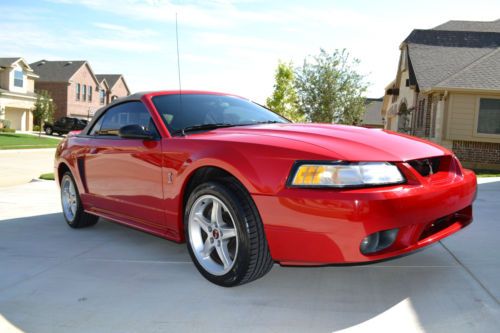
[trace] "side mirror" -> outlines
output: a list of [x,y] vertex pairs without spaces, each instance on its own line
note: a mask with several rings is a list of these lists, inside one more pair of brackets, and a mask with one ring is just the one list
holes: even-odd
[[142,126],[135,124],[130,124],[132,125],[127,125],[120,128],[119,131],[119,135],[121,138],[134,139],[150,140],[154,139],[154,135],[148,131],[145,130]]

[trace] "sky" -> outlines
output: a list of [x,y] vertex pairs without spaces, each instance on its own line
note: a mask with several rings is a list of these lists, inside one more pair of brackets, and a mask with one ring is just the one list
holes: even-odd
[[500,19],[500,0],[447,0],[391,1],[379,0],[309,1],[217,0],[195,1],[149,0],[0,0],[0,57],[23,57],[30,63],[40,60],[88,60],[95,73],[122,73],[132,91],[178,89],[177,55],[175,31],[176,13],[178,18],[180,64],[182,89],[212,90],[237,94],[262,103],[273,92],[274,72],[279,61],[292,61],[295,66],[301,65],[306,57],[318,54],[321,48],[329,52],[346,48],[352,57],[360,60],[357,70],[364,75],[368,85],[367,97],[382,97],[384,88],[395,76],[400,44],[413,29],[428,29],[450,20],[471,20],[488,21]]

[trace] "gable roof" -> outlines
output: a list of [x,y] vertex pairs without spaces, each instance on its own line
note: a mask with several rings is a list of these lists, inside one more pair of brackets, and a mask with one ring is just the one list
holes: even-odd
[[104,84],[106,86],[106,90],[109,90],[110,88],[109,84],[108,83],[105,78],[103,78],[98,75],[96,75],[96,77],[98,81],[99,84],[102,85]]
[[53,61],[41,60],[34,63],[30,64],[35,73],[39,75],[40,77],[39,81],[44,82],[69,82],[73,76],[82,66],[86,65],[89,69],[92,76],[97,83],[98,81],[93,72],[90,66],[87,62],[83,60],[71,61]]
[[110,88],[113,87],[120,78],[123,75],[119,74],[96,74],[96,76],[99,81],[106,80]]
[[460,31],[465,31],[488,32],[500,32],[500,19],[493,21],[469,21],[451,20],[443,24],[437,26],[432,30],[437,30]]
[[451,47],[433,46],[418,44],[408,44],[408,52],[416,79],[418,85],[421,90],[428,90],[452,75],[458,72],[478,59],[495,50],[494,49],[482,48],[473,48]]
[[100,83],[103,80],[105,80],[111,90],[117,82],[121,79],[122,79],[124,84],[126,88],[130,95],[130,90],[122,74],[95,74]]
[[18,58],[0,58],[0,67],[9,67],[14,63],[21,59],[21,57],[16,57]]
[[437,87],[454,88],[482,89],[485,90],[500,90],[500,48],[497,49],[485,55],[462,69],[458,72],[450,76],[436,85]]
[[500,20],[489,22],[457,21],[450,21],[433,29],[427,30],[413,30],[403,43],[403,47],[407,47],[412,73],[420,90],[429,90],[433,88],[456,88],[471,89],[500,90],[500,40]]
[[25,59],[21,57],[12,57],[10,58],[0,58],[0,68],[6,68],[11,67],[16,63],[20,62],[23,64],[28,76],[36,78],[38,78],[38,76],[34,74],[33,70],[32,69]]
[[418,44],[435,46],[454,47],[485,48],[494,48],[500,46],[500,32],[488,32],[466,31],[431,30],[426,30],[414,29],[405,40],[404,42]]

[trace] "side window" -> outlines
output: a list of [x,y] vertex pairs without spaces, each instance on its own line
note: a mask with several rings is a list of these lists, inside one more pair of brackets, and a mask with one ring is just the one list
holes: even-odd
[[110,108],[102,115],[92,128],[89,134],[91,135],[108,136],[117,136],[120,128],[127,125],[136,124],[141,126],[148,131],[153,133],[157,137],[158,133],[149,112],[142,102],[126,102]]

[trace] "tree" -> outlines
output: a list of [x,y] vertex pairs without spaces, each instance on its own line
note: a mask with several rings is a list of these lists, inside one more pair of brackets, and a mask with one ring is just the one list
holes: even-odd
[[349,54],[346,50],[335,50],[331,55],[322,49],[317,56],[306,58],[302,67],[296,69],[295,87],[297,91],[299,112],[305,115],[306,119],[313,122],[334,123],[355,125],[361,122],[365,109],[363,94],[368,86],[364,83],[364,77],[355,71],[354,67],[359,64],[359,60],[355,59],[351,60]]
[[33,121],[34,125],[40,125],[40,135],[42,130],[44,121],[52,121],[56,108],[56,106],[53,101],[51,97],[49,92],[45,90],[41,90],[37,92],[37,100],[36,100],[33,112]]
[[304,116],[299,111],[297,102],[298,102],[297,94],[294,86],[295,84],[295,77],[292,63],[285,63],[280,61],[275,73],[275,81],[273,95],[266,100],[267,107],[286,118],[295,122],[299,122],[304,121]]

